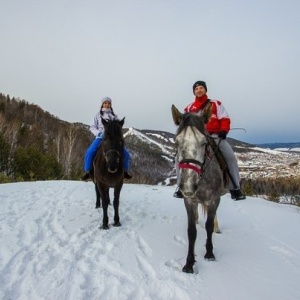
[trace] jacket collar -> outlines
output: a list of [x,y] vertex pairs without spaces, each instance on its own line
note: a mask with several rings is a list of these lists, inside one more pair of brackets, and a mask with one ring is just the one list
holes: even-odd
[[195,97],[195,102],[200,102],[201,104],[205,102],[208,98],[207,94],[204,95],[200,97]]

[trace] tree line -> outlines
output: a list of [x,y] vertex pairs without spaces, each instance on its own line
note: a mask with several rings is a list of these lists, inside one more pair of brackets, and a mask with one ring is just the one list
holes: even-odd
[[284,202],[295,205],[300,206],[300,177],[295,178],[293,177],[276,177],[272,178],[268,178],[246,179],[242,179],[242,186],[245,193],[250,196],[258,196],[263,197],[270,201],[278,203],[280,202]]

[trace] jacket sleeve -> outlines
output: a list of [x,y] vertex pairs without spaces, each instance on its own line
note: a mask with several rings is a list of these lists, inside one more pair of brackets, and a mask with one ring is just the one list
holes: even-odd
[[101,121],[100,114],[98,114],[100,113],[96,114],[93,120],[93,122],[91,126],[90,125],[90,130],[94,135],[96,138],[98,135],[98,134],[103,132],[104,131],[104,127]]
[[229,115],[226,110],[223,104],[219,101],[217,101],[217,117],[219,121],[220,126],[220,130],[222,131],[226,131],[228,133],[230,129],[230,125],[231,121]]

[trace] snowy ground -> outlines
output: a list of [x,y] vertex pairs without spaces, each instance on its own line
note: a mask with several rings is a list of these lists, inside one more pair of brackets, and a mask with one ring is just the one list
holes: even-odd
[[[197,261],[194,275],[181,272],[187,253],[186,214],[182,200],[173,198],[174,187],[125,184],[121,193],[120,215],[122,227],[112,227],[108,230],[99,230],[102,217],[102,210],[95,210],[94,184],[74,181],[48,181],[44,182],[0,184],[0,299],[24,300],[59,299],[143,300],[150,299],[166,300],[170,299],[267,300],[285,300],[300,299],[299,279],[300,275],[300,211],[297,207],[272,203],[261,199],[248,197],[245,201],[231,201],[228,194],[223,196],[218,212],[218,217],[222,234],[213,235],[216,261],[204,261],[205,231],[203,227],[203,218],[198,226],[198,236],[196,246]],[[112,223],[113,209],[110,205],[110,220]]]

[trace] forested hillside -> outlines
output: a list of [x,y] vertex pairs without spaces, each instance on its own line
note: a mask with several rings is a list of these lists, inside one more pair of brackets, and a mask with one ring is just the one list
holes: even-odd
[[[24,100],[16,98],[12,98],[8,95],[0,94],[0,182],[18,181],[60,179],[66,179],[79,180],[83,173],[82,169],[84,153],[92,141],[93,137],[87,125],[80,123],[71,123],[65,122],[45,111],[37,105],[31,104]],[[162,159],[159,148],[144,141],[135,139],[129,135],[125,137],[126,147],[130,150],[131,158],[131,172],[135,177],[129,182],[136,183],[156,184],[165,180],[172,172],[174,167],[171,157],[167,159]],[[129,130],[125,128],[123,130],[125,134]]]
[[92,136],[85,125],[79,123],[73,124],[63,121],[45,111],[38,106],[21,99],[12,98],[8,95],[0,94],[0,171],[2,175],[13,180],[36,180],[59,179],[78,179],[82,172],[83,155],[92,138]]

